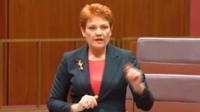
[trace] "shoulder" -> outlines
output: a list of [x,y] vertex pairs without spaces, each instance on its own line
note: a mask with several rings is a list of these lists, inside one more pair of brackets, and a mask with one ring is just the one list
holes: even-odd
[[64,52],[64,54],[62,58],[62,62],[67,63],[73,63],[74,59],[75,60],[80,56],[82,48],[77,48],[79,49],[75,49],[71,51]]
[[114,46],[110,46],[110,49],[112,50],[110,50],[112,54],[113,55],[121,58],[121,59],[127,63],[128,62],[132,63],[134,65],[138,68],[140,68],[138,62],[137,64],[137,59],[136,58],[130,50],[119,48]]
[[80,55],[80,52],[82,48],[77,48],[79,49],[75,49],[71,51],[64,52],[64,58],[71,58],[76,57],[79,53]]

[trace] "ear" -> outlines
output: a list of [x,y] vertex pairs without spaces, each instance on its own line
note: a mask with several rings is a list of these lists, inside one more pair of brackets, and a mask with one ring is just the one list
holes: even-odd
[[110,29],[110,38],[112,36],[113,28],[112,26]]
[[80,27],[81,31],[83,37],[85,37],[85,29],[82,27]]
[[110,26],[111,32],[113,30],[113,26],[114,25]]
[[109,36],[110,38],[112,35],[112,31],[110,31]]
[[113,30],[113,25],[110,27],[112,33]]
[[113,24],[110,29],[111,30],[110,33],[110,38],[112,36],[113,28]]

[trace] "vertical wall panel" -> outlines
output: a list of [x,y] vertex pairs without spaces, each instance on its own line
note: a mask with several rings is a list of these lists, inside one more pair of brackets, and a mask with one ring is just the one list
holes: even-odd
[[7,34],[7,0],[0,0],[0,39],[5,38],[6,38]]
[[[6,68],[7,62],[7,49],[5,44],[1,43],[0,44],[1,49],[0,54],[0,65],[1,63],[0,68],[1,66],[0,70],[1,74],[0,72],[0,106],[6,104],[7,92],[6,78],[7,74],[6,76],[7,70],[6,72],[7,66]],[[7,37],[7,0],[0,0],[0,39],[6,39]]]
[[59,38],[57,37],[62,38],[74,35],[72,36],[76,36],[80,35],[78,24],[78,15],[79,4],[73,4],[75,0],[27,0],[10,0],[10,14],[9,12],[10,20],[9,18],[10,26],[9,30],[10,32],[10,38]]
[[3,45],[0,41],[0,108],[3,104]]
[[50,91],[56,71],[59,64],[64,55],[64,51],[65,52],[75,49],[75,44],[70,42],[62,42],[56,43],[54,42],[46,43],[47,42],[43,43],[41,49],[42,47],[42,59],[41,63],[42,67],[41,86],[41,93],[40,91],[41,100],[40,104],[46,104],[48,99],[47,99],[50,93]]
[[189,34],[189,0],[165,0],[167,1],[161,0],[127,0],[123,2],[126,2],[124,7],[125,9],[123,10],[124,12],[122,16],[124,17],[124,21],[123,22],[124,26],[122,26],[124,30],[122,36],[188,36]]
[[200,13],[199,15],[200,7],[200,1],[198,0],[191,0],[191,4],[190,7],[191,5],[190,15],[191,19],[190,20],[190,35],[193,36],[200,36]]
[[131,50],[135,57],[136,55],[136,48],[137,40],[135,39],[124,39],[121,44],[122,44],[122,48]]
[[2,54],[0,54],[3,60],[1,61],[2,67],[2,71],[0,72],[4,73],[2,75],[2,79],[3,79],[1,83],[2,85],[2,89],[3,91],[1,93],[3,97],[2,101],[4,106],[5,105],[9,102],[7,101],[8,95],[8,91],[7,93],[8,87],[8,44],[6,43],[2,43],[2,49],[0,49]]
[[9,53],[10,53],[9,58],[9,69],[8,80],[9,78],[8,85],[8,105],[21,105],[32,104],[36,104],[37,96],[37,91],[36,93],[37,87],[37,75],[38,71],[37,66],[38,65],[37,58],[37,48],[36,44],[32,43],[13,43],[8,47],[10,48]]

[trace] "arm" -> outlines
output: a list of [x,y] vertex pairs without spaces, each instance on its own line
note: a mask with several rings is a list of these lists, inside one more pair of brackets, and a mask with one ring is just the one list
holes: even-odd
[[60,64],[58,68],[54,82],[52,86],[52,88],[49,99],[48,100],[48,106],[49,112],[70,112],[70,110],[71,104],[67,103],[66,101],[69,89],[71,84],[70,83],[71,76],[70,75],[67,70],[67,67],[66,58],[64,57]]
[[126,73],[126,79],[128,80],[129,86],[131,90],[133,97],[134,95],[134,100],[136,104],[137,107],[143,110],[149,110],[151,109],[153,105],[154,99],[151,93],[148,88],[147,84],[145,80],[145,76],[141,70],[140,69],[139,65],[136,60],[131,54],[130,52],[129,59],[128,58],[129,62],[125,67]]

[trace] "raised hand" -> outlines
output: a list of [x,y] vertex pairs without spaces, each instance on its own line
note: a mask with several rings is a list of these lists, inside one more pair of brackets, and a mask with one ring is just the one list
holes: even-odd
[[131,85],[132,87],[133,85],[134,89],[137,93],[142,94],[144,90],[145,86],[143,82],[142,81],[143,74],[141,70],[140,70],[133,66],[135,65],[132,65],[134,64],[128,63],[126,64],[124,69],[125,73],[126,76],[125,76],[127,80]]

